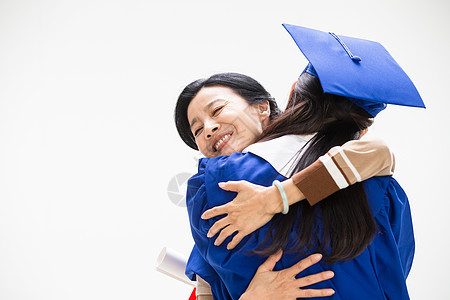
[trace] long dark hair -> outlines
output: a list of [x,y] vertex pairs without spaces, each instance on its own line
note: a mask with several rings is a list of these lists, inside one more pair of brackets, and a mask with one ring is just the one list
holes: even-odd
[[[278,249],[287,247],[290,232],[293,227],[299,237],[294,246],[290,244],[287,251],[305,255],[310,251],[317,251],[323,253],[325,263],[333,263],[354,258],[358,255],[370,244],[377,230],[362,183],[357,183],[331,195],[313,207],[306,203],[298,203],[290,207],[289,213],[285,216],[277,216],[272,223],[269,233],[258,252],[268,254],[275,253]],[[334,146],[341,145],[350,140],[358,138],[360,130],[367,128],[374,122],[372,116],[352,102],[343,97],[324,93],[318,79],[310,74],[303,73],[293,88],[286,110],[272,122],[268,126],[262,136],[262,141],[288,134],[316,134],[308,143],[297,163],[291,173],[295,173],[303,169],[312,163]]]
[[175,109],[175,121],[178,133],[183,141],[190,147],[196,150],[198,150],[194,137],[190,129],[187,114],[188,106],[192,100],[203,87],[218,86],[222,86],[230,88],[236,93],[242,97],[251,105],[261,103],[267,100],[270,106],[270,120],[281,113],[275,101],[260,83],[251,77],[237,73],[219,73],[205,79],[199,79],[187,85],[180,94]]

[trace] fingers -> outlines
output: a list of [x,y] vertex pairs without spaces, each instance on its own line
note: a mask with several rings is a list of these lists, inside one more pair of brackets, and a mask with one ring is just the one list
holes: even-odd
[[230,222],[229,222],[227,217],[225,217],[215,222],[211,227],[208,232],[207,237],[209,238],[214,236],[221,230],[227,226],[230,225]]
[[[234,226],[230,225],[229,218],[225,217],[214,223],[209,230],[206,237],[210,238],[216,235],[220,231],[221,231],[219,235],[215,240],[214,245],[218,246],[222,244],[224,240],[238,230]],[[243,231],[239,231],[227,245],[227,249],[230,250],[234,248],[246,235]]]
[[318,254],[313,254],[304,259],[303,259],[291,267],[285,270],[289,273],[289,275],[294,277],[295,276],[299,273],[313,265],[321,260],[322,256],[321,254],[317,253]]
[[332,289],[303,289],[298,291],[296,297],[299,298],[307,298],[322,297],[331,296],[336,292]]
[[242,181],[228,181],[226,182],[222,182],[218,183],[219,187],[224,190],[228,191],[239,192],[240,190],[240,186],[243,184]]
[[229,250],[231,250],[235,248],[246,235],[241,231],[240,231],[233,237],[232,241],[228,243],[227,248]]
[[238,230],[233,226],[229,226],[223,229],[222,229],[219,235],[216,239],[214,243],[215,246],[218,246],[222,244],[225,239],[234,233],[234,232]]
[[325,271],[320,273],[307,276],[296,279],[296,285],[301,288],[302,287],[308,286],[319,282],[327,280],[333,277],[334,277],[334,272],[330,271]]
[[228,204],[224,204],[224,205],[214,207],[204,212],[201,217],[203,219],[209,219],[217,216],[224,215],[228,213],[227,208],[228,208]]
[[283,253],[282,250],[279,250],[278,252],[268,257],[266,261],[258,267],[257,274],[258,272],[267,271],[272,271],[276,264],[281,258]]

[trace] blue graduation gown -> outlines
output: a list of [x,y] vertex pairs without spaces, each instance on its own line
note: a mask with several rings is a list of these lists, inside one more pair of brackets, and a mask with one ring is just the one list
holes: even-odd
[[[266,260],[266,256],[257,255],[252,252],[262,240],[269,227],[270,222],[246,237],[231,251],[225,248],[231,237],[218,247],[213,244],[215,239],[206,236],[209,229],[220,217],[204,221],[200,217],[205,210],[231,201],[237,194],[219,189],[218,183],[233,180],[244,180],[268,187],[276,179],[281,181],[287,179],[279,173],[267,161],[252,153],[235,153],[230,156],[200,159],[198,173],[188,181],[187,206],[192,233],[195,243],[186,268],[186,275],[194,281],[196,273],[210,284],[215,299],[238,299],[246,289],[259,266]],[[335,274],[333,279],[309,286],[312,288],[332,288],[336,291],[335,295],[322,299],[409,299],[406,284],[406,278],[410,270],[414,253],[414,240],[411,216],[408,200],[400,185],[390,176],[372,178],[363,182],[374,218],[379,231],[370,245],[357,257],[350,261],[327,265],[320,262],[304,271],[299,276],[305,276],[327,270],[332,270]],[[280,270],[291,266],[304,257],[295,258],[296,254],[285,254],[275,267],[275,270]],[[291,231],[290,241],[294,242],[297,238],[295,232]]]

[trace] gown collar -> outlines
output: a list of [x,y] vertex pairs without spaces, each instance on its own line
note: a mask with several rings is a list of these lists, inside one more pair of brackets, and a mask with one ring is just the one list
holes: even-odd
[[267,141],[256,143],[249,146],[242,151],[245,153],[250,152],[262,158],[268,162],[282,175],[286,177],[290,177],[294,166],[298,159],[302,154],[308,141],[315,135],[313,134],[309,135],[287,135]]

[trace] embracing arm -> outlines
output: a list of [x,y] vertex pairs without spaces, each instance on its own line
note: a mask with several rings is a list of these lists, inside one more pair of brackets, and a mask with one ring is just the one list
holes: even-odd
[[384,141],[380,139],[368,139],[366,140],[356,140],[350,141],[341,146],[334,147],[326,154],[321,157],[306,169],[292,176],[292,180],[296,187],[300,190],[311,205],[313,205],[337,191],[355,183],[365,180],[374,176],[387,176],[393,174],[395,163],[394,157],[390,150]]
[[[362,181],[374,176],[381,176],[392,175],[394,168],[394,157],[389,148],[383,140],[376,138],[371,139],[350,141],[341,146],[334,147],[327,153],[311,165],[281,183],[286,192],[289,206],[306,198],[309,203],[313,205],[337,191],[357,182]],[[236,235],[228,245],[229,250],[234,248],[243,237],[264,225],[276,214],[284,210],[280,194],[276,187],[272,186],[268,187],[259,186],[245,181],[235,181],[220,184],[221,188],[230,191],[238,192],[236,198],[230,203],[210,209],[203,214],[201,218],[208,219],[218,215],[228,215],[215,223],[208,232],[208,236],[211,237],[222,231],[214,243],[219,246],[227,237],[237,231]]]
[[[332,148],[312,164],[303,170],[295,174],[289,179],[283,182],[282,185],[286,192],[288,200],[288,204],[291,205],[302,200],[306,199],[311,206],[315,204],[341,189],[343,189],[357,182],[363,181],[375,176],[388,176],[393,174],[395,166],[395,161],[394,156],[387,145],[382,139],[376,138],[364,140],[353,140],[348,142],[341,146],[337,146]],[[279,213],[283,209],[281,200],[278,191],[275,187],[270,187],[271,191],[268,193],[269,199],[275,198],[279,198],[278,202],[272,200],[273,204],[278,203],[278,205],[271,208],[272,212]]]

